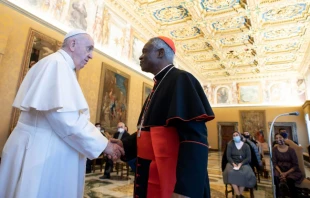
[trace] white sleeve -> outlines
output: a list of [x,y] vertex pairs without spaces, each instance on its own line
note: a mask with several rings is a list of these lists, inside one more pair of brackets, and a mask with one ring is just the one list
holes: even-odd
[[87,158],[92,159],[97,158],[103,151],[107,147],[108,141],[101,133],[92,123],[88,121],[87,116],[76,111],[68,112],[47,111],[43,113],[46,118],[54,131],[67,143],[76,150],[80,153],[86,156]]

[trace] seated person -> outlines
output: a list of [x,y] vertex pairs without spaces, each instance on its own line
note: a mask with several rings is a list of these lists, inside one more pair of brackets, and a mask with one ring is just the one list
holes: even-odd
[[241,140],[241,136],[239,132],[235,131],[233,134],[233,141],[230,141],[227,146],[227,151],[226,155],[228,163],[226,165],[223,175],[223,179],[225,184],[231,184],[236,194],[236,198],[241,198],[245,197],[242,194],[245,187],[250,188],[254,187],[256,183],[256,178],[254,173],[252,169],[249,164],[251,160],[251,151],[249,146]]
[[[134,172],[135,174],[136,170],[136,158],[133,159],[126,162],[128,163],[128,164],[131,169],[131,172]],[[128,126],[125,125],[125,129],[128,133],[129,131],[128,130]]]
[[280,182],[282,187],[284,182],[288,186],[290,193],[289,193],[291,198],[295,197],[296,193],[295,183],[300,184],[303,180],[304,178],[299,168],[297,154],[296,156],[295,150],[291,148],[284,143],[284,140],[283,133],[278,133],[275,135],[275,139],[277,142],[278,146],[275,146],[272,150],[272,160],[274,168],[274,179],[276,187],[276,197],[280,196],[279,194]]
[[[123,122],[119,122],[117,126],[117,131],[113,136],[114,139],[119,139],[121,140],[131,135],[125,130],[125,124]],[[105,166],[104,175],[98,178],[103,179],[110,179],[110,173],[112,172],[113,166],[113,160],[107,158]]]
[[254,161],[253,157],[255,157],[255,163],[251,163],[253,167],[252,168],[255,166],[258,169],[256,170],[260,170],[262,166],[262,163],[261,156],[258,149],[257,145],[252,141],[251,142],[251,137],[249,132],[245,131],[243,134],[243,141],[249,145],[251,150],[255,151],[252,153],[255,155],[251,156],[252,161]]
[[[91,160],[87,158],[86,165],[86,174],[91,173],[91,170],[92,160]],[[101,124],[100,123],[96,123],[95,126],[99,131],[102,131]],[[105,136],[104,133],[103,135]]]
[[102,135],[106,137],[108,139],[112,138],[111,137],[111,136],[106,130],[105,132],[105,128],[101,127],[101,131]]
[[[286,139],[288,139],[289,134],[287,132],[284,128],[280,128],[278,133],[281,134],[281,135],[284,139],[284,143]],[[273,148],[277,143],[277,141],[275,140],[272,145]],[[293,142],[298,145],[298,143],[294,141]]]

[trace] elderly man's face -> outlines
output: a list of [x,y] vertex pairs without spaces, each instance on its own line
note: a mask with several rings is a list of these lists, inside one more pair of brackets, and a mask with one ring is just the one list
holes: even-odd
[[125,130],[125,124],[121,122],[119,122],[117,126],[117,128],[124,128]]
[[157,60],[159,54],[158,53],[158,49],[154,48],[154,46],[149,42],[147,43],[146,43],[142,50],[142,54],[139,58],[140,62],[140,64],[142,71],[149,72],[151,72],[153,67],[156,66]]
[[73,56],[72,58],[74,62],[77,71],[81,69],[86,65],[89,60],[93,58],[94,41],[93,40],[88,34],[81,34],[83,35],[79,35],[76,39],[73,40]]

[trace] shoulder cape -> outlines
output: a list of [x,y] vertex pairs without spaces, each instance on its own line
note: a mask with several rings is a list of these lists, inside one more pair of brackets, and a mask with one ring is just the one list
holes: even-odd
[[57,110],[58,112],[81,111],[88,112],[88,105],[76,78],[76,74],[64,57],[59,51],[39,61],[37,64],[32,67],[25,77],[19,89],[16,97],[14,101],[13,106],[23,111],[29,111],[30,107],[40,111]]
[[[174,120],[191,121],[203,121],[207,122],[215,118],[214,114],[205,94],[200,84],[196,78],[191,74],[185,71],[174,68],[167,75],[163,80],[159,86],[152,99],[146,114],[145,117],[143,127],[154,126],[168,126],[170,122]],[[145,103],[139,119],[138,124],[139,125],[145,107]]]

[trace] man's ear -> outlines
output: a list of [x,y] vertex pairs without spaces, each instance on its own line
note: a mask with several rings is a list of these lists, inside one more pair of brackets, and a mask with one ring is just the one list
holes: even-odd
[[161,47],[158,51],[158,56],[159,58],[163,58],[165,54],[165,50],[162,48]]
[[71,51],[74,51],[75,49],[76,44],[76,40],[74,39],[69,42],[69,47]]

